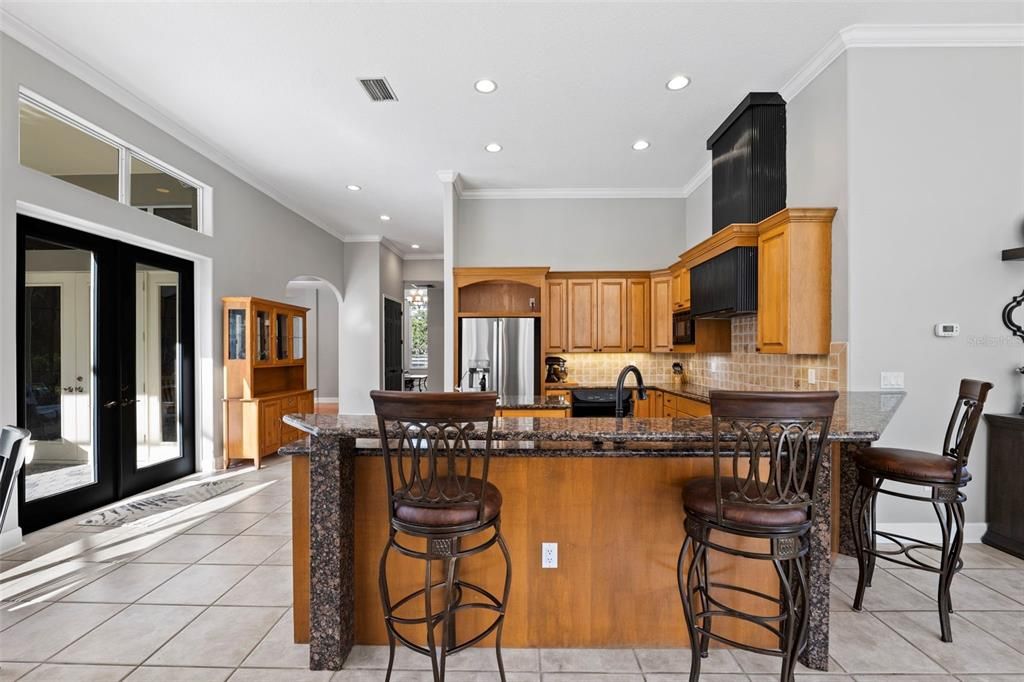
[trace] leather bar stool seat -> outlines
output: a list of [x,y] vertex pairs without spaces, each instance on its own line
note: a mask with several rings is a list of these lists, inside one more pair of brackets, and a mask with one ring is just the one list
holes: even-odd
[[[755,506],[723,505],[722,510],[723,519],[731,524],[753,528],[762,528],[768,531],[775,528],[793,528],[809,522],[807,509],[780,508],[762,504]],[[717,518],[717,494],[714,478],[697,478],[684,484],[682,495],[685,513],[702,517],[713,524]],[[735,495],[741,499],[736,482],[731,477],[721,479],[723,500]]]
[[[917,450],[882,447],[872,447],[860,450],[854,456],[854,462],[860,469],[886,477],[892,477],[917,481],[928,484],[953,484],[958,464],[958,459]],[[961,474],[960,485],[965,485],[972,478],[965,469]]]
[[[436,503],[427,506],[419,505],[412,501],[400,501],[395,502],[395,518],[407,523],[431,528],[456,527],[480,521],[479,507],[475,504],[460,503],[447,506],[440,506]],[[490,482],[484,483],[480,478],[460,478],[458,482],[450,478],[442,478],[432,486],[426,497],[436,499],[443,493],[448,496],[455,496],[461,493],[471,493],[476,500],[483,500],[483,523],[490,522],[499,515],[502,504],[502,496],[500,490]],[[462,484],[461,490],[458,483]]]

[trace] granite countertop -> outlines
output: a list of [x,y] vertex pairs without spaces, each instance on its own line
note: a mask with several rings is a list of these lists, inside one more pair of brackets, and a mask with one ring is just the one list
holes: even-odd
[[[707,417],[694,419],[672,418],[495,418],[493,440],[521,444],[534,444],[555,442],[600,443],[706,443],[712,440],[711,420]],[[831,430],[831,439],[835,441],[872,442],[879,439],[905,396],[903,392],[842,392],[837,403]],[[373,415],[288,414],[283,418],[286,423],[316,437],[331,436],[359,439],[379,439],[377,420]]]

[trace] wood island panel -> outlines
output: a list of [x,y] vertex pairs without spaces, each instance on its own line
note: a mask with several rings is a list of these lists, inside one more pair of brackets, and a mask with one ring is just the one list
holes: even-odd
[[[676,583],[676,561],[684,535],[680,490],[687,479],[713,474],[711,458],[593,458],[549,457],[541,458],[492,458],[490,478],[503,492],[502,528],[512,556],[513,581],[502,645],[509,647],[587,647],[684,646],[687,640]],[[356,458],[355,554],[356,558],[356,643],[387,644],[376,578],[388,528],[383,461],[375,456]],[[777,581],[765,563],[711,554],[713,580],[731,582],[777,594]],[[500,593],[504,572],[500,551],[496,547],[462,562],[460,575]],[[423,587],[424,563],[391,552],[388,571],[393,598]],[[759,627],[736,621],[722,624],[725,636],[766,645],[772,644]],[[541,542],[559,543],[559,568],[540,568]],[[485,618],[472,611],[458,616],[460,638],[482,628]],[[738,606],[757,611],[759,607],[751,597],[725,597]],[[415,641],[423,641],[422,627],[408,633]],[[416,600],[415,608],[422,612],[422,600]],[[480,644],[489,647],[493,636]],[[760,541],[745,541],[749,547]]]

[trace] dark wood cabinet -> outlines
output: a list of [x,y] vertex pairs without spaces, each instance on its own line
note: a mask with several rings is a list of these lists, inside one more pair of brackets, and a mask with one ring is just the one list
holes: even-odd
[[988,432],[986,506],[987,530],[981,539],[983,543],[995,547],[1024,559],[1024,472],[1024,415],[985,415]]

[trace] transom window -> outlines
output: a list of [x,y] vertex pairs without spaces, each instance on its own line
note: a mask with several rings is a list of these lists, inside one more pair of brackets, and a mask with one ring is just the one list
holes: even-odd
[[22,165],[199,232],[210,233],[210,188],[38,95],[22,88],[19,94],[19,158]]

